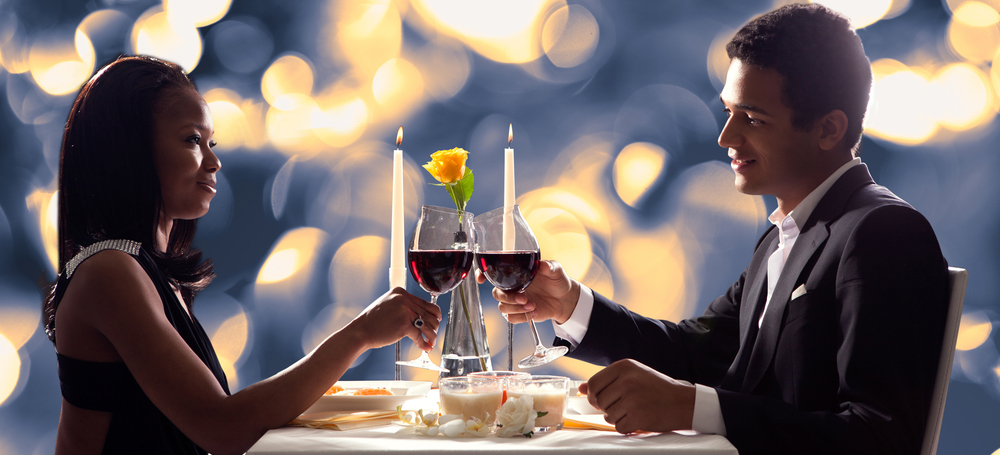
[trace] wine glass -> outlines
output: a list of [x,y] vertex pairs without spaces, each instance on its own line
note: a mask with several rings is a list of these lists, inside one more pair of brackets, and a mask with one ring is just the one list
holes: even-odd
[[[539,246],[530,228],[522,216],[517,205],[512,205],[490,211],[476,218],[474,222],[476,230],[476,264],[482,274],[496,287],[506,292],[520,293],[529,286],[538,271],[540,258]],[[548,363],[566,354],[569,349],[563,346],[548,348],[542,344],[534,323],[529,314],[528,319],[529,326],[535,345],[535,352],[518,362],[518,367],[524,369],[537,367]]]
[[[436,305],[438,296],[454,289],[466,278],[471,269],[474,260],[471,239],[473,232],[473,214],[467,211],[461,212],[454,209],[423,205],[411,239],[408,252],[409,272],[422,288],[430,294],[431,298],[430,302]],[[397,364],[445,372],[449,371],[434,363],[429,357],[426,351],[422,351],[418,358],[410,361],[398,361]]]

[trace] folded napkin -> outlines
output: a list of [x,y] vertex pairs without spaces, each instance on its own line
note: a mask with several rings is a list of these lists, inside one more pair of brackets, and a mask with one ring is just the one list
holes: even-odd
[[396,411],[375,411],[373,412],[358,412],[346,413],[324,412],[301,415],[292,421],[287,425],[336,430],[348,430],[386,425],[390,424],[394,420],[398,420],[398,415]]
[[616,431],[615,426],[606,421],[603,414],[588,414],[584,415],[564,415],[564,428],[579,429],[593,429],[611,431]]

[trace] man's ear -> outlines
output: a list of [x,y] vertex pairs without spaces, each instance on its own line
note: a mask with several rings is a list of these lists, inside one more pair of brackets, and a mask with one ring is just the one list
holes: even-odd
[[846,133],[848,125],[848,120],[846,114],[838,109],[834,109],[817,121],[820,148],[824,150],[831,150],[838,146],[841,142]]

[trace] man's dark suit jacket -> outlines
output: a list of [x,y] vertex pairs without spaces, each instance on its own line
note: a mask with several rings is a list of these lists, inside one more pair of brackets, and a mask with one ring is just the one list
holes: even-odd
[[[778,281],[758,334],[757,322],[765,302],[767,259],[778,246],[778,231],[773,225],[758,242],[750,264],[726,293],[712,302],[701,317],[675,323],[642,317],[596,293],[587,335],[569,356],[601,365],[629,357],[672,377],[711,386],[717,390],[728,437],[742,455],[762,453],[918,454],[922,440],[940,352],[948,301],[947,266],[931,226],[922,215],[885,188],[875,184],[864,164],[852,167],[835,182],[803,226]],[[803,283],[807,293],[789,301],[794,289]]]

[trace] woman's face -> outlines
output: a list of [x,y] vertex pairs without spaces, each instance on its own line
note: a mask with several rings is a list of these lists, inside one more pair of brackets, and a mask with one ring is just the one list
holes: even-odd
[[195,219],[205,215],[215,194],[216,173],[221,167],[221,162],[212,150],[214,129],[212,115],[206,103],[194,89],[185,88],[165,91],[154,114],[153,141],[155,160],[164,205],[163,214],[167,220],[182,219]]

